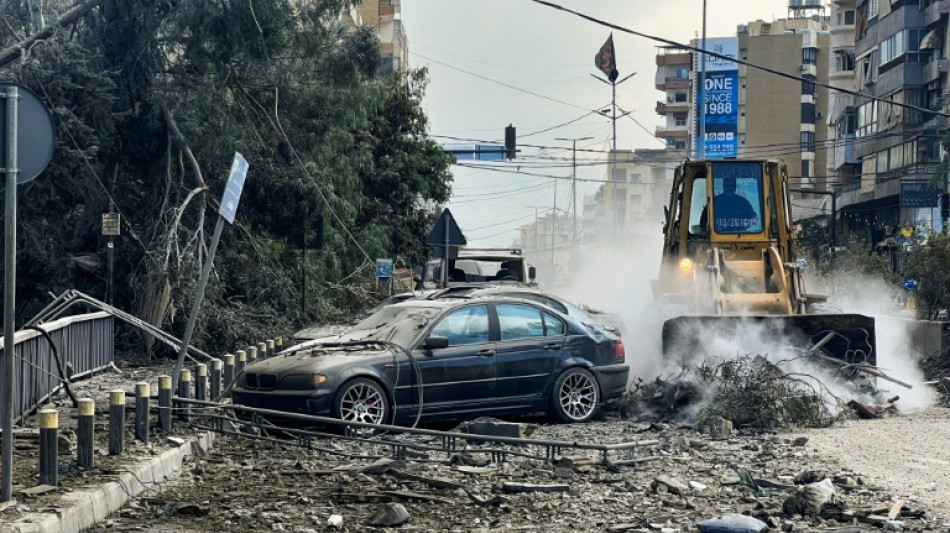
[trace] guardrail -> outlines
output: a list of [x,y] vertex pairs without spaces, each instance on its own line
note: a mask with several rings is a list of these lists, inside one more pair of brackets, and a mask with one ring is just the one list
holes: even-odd
[[[90,374],[107,367],[114,362],[114,326],[112,314],[99,312],[67,317],[32,327],[44,330],[48,336],[35,329],[25,329],[15,333],[15,349],[14,374],[15,386],[13,420],[18,422],[57,392],[63,386],[52,343],[69,380]],[[3,346],[0,342],[0,356],[3,356]]]

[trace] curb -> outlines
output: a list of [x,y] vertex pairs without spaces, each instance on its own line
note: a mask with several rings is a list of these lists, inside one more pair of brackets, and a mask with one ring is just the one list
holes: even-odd
[[201,455],[209,451],[214,444],[215,433],[205,432],[186,440],[184,444],[149,459],[130,466],[114,480],[97,487],[65,493],[58,508],[51,512],[41,513],[26,513],[11,524],[0,525],[0,533],[78,533],[122,508],[129,500],[148,489],[150,485],[163,482],[182,469],[185,457],[192,455]]

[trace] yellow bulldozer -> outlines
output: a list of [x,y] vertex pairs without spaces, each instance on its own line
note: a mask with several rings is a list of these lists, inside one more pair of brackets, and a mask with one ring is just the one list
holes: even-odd
[[651,281],[654,299],[667,319],[663,326],[663,350],[666,355],[693,355],[712,351],[711,337],[725,338],[749,349],[762,349],[763,338],[777,349],[791,347],[856,364],[876,364],[874,318],[858,314],[845,314],[828,302],[828,296],[807,292],[797,255],[786,166],[778,161],[729,159],[712,161],[687,161],[676,170],[670,200],[665,212],[663,255],[659,278]]

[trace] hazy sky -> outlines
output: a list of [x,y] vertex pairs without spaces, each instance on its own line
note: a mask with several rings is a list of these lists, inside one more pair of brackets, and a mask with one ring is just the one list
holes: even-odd
[[[411,67],[429,67],[430,84],[424,102],[429,117],[431,135],[500,142],[506,124],[516,125],[519,145],[523,150],[515,162],[487,164],[521,174],[454,166],[454,194],[449,206],[472,246],[508,246],[519,235],[518,228],[534,219],[535,210],[551,210],[557,188],[558,209],[569,208],[570,181],[523,174],[528,173],[570,177],[571,142],[555,138],[594,137],[578,143],[578,149],[609,150],[611,134],[610,120],[591,114],[574,123],[542,133],[531,134],[577,119],[593,110],[609,108],[611,87],[592,78],[594,56],[612,31],[608,28],[529,0],[401,0],[402,19],[409,42]],[[627,117],[617,121],[617,149],[662,148],[663,144],[652,135],[660,121],[654,106],[664,95],[654,88],[656,44],[650,40],[614,30],[613,34],[620,78],[637,73],[617,89],[617,103],[644,127]],[[699,35],[702,25],[703,0],[552,0],[558,4],[620,26],[681,42]],[[769,20],[787,17],[787,0],[708,0],[707,33],[708,37],[735,35],[736,25],[759,19]],[[604,180],[607,166],[588,163],[578,167],[578,179]],[[578,185],[578,213],[584,196],[596,190],[597,182]],[[607,155],[595,152],[580,156],[603,162]],[[442,143],[466,143],[439,137]],[[541,151],[526,144],[555,148]]]

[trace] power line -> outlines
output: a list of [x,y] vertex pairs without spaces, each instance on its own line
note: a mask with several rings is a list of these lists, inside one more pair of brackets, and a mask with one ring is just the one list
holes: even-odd
[[875,101],[882,102],[904,108],[950,118],[950,114],[892,100],[841,87],[833,86],[826,83],[793,75],[768,67],[760,65],[735,57],[730,57],[725,55],[660,37],[647,34],[608,22],[562,6],[546,0],[530,0],[536,3],[561,11],[566,12],[595,23],[615,30],[651,40],[682,49],[704,54],[719,59],[729,61],[769,73],[784,78],[800,82],[804,82],[836,91],[840,93],[846,94]]

